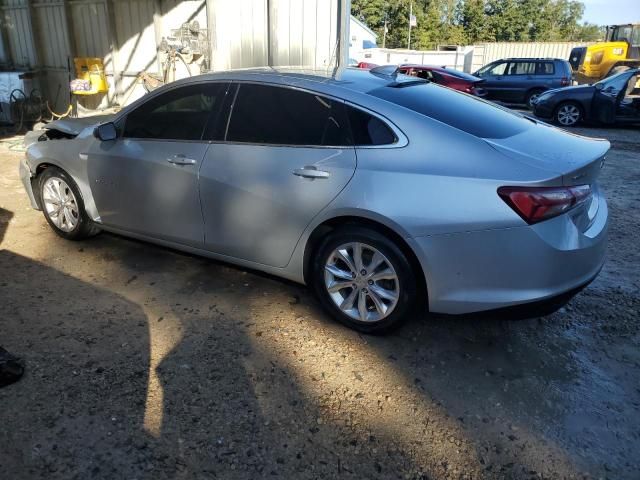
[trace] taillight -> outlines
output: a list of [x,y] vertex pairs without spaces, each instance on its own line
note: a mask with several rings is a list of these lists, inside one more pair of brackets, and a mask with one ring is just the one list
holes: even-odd
[[568,187],[499,187],[498,192],[499,196],[517,213],[529,224],[537,223],[565,213],[588,200],[592,193],[590,185],[581,185]]
[[571,79],[567,77],[562,77],[560,82],[561,86],[567,86],[571,85]]

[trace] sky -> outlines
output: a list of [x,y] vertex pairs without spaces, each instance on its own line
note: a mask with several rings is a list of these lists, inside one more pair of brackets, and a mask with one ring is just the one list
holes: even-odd
[[640,0],[580,0],[585,6],[585,12],[583,17],[583,21],[603,25],[640,22]]

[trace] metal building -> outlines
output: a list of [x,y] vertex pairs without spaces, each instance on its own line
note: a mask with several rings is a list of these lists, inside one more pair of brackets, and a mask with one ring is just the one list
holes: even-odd
[[54,109],[64,109],[69,103],[69,80],[75,77],[72,58],[77,57],[96,57],[102,59],[109,86],[108,92],[88,101],[90,109],[131,101],[144,93],[139,78],[140,72],[161,75],[164,64],[163,48],[170,42],[188,43],[197,53],[189,57],[193,71],[284,65],[328,68],[347,59],[350,0],[0,0],[0,76],[9,78],[7,85],[0,86],[0,102],[6,102],[7,92],[20,75],[27,88],[38,88]]

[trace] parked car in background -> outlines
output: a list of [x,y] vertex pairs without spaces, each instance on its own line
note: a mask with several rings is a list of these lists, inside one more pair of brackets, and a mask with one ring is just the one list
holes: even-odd
[[533,101],[533,111],[536,116],[546,119],[550,119],[563,126],[573,126],[582,121],[610,124],[617,123],[640,123],[640,89],[638,85],[640,74],[640,69],[636,68],[611,76],[592,85],[585,85],[563,88],[549,91],[542,94]]
[[378,65],[373,63],[366,62],[362,61],[364,62],[359,62],[357,65],[358,68],[363,69],[371,69],[377,67],[378,67]]
[[[430,312],[459,314],[524,305],[528,316],[550,313],[596,277],[604,261],[608,220],[606,201],[597,183],[609,142],[572,135],[484,101],[383,68],[373,72],[351,68],[317,72],[268,69],[240,70],[191,77],[162,86],[110,117],[59,120],[25,138],[27,155],[20,165],[20,175],[33,207],[42,211],[52,230],[65,239],[78,240],[105,230],[256,269],[309,285],[335,319],[369,334],[394,328],[427,303]],[[60,245],[51,241],[52,254]]]
[[401,65],[398,70],[404,74],[426,79],[438,84],[446,86],[450,88],[480,97],[485,97],[487,93],[483,86],[485,80],[474,76],[470,74],[453,69],[442,67],[419,65]]
[[487,98],[513,104],[524,104],[531,106],[532,101],[545,91],[571,85],[572,81],[572,69],[568,61],[559,59],[525,58],[511,58],[492,62],[476,71],[473,75],[485,80],[482,86],[487,92]]

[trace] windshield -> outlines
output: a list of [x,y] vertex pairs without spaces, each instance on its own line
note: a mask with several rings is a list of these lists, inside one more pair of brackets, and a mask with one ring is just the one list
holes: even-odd
[[497,139],[510,137],[526,130],[531,127],[531,123],[521,116],[501,107],[432,83],[424,83],[401,87],[386,86],[367,92],[371,95],[396,104],[431,118],[478,137]]
[[603,86],[603,90],[606,89],[612,91],[620,91],[625,88],[628,80],[632,72],[628,71],[625,71],[612,76],[595,83]]

